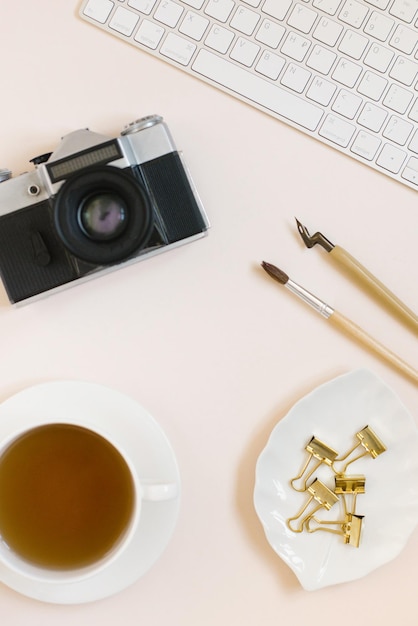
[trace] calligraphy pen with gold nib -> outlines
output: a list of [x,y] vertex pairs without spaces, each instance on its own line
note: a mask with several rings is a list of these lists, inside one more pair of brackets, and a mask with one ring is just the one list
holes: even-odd
[[391,313],[413,330],[418,334],[418,316],[412,311],[394,294],[377,278],[346,250],[340,246],[332,244],[320,231],[310,235],[306,227],[296,219],[297,227],[300,235],[307,248],[311,248],[317,244],[323,248],[329,253],[329,257],[352,278],[381,304],[387,308]]
[[[364,330],[326,303],[289,278],[287,274],[272,264],[262,261],[262,267],[269,275],[296,295],[322,315],[335,327],[343,331],[371,350],[400,372],[405,375],[418,385],[418,371],[405,362],[397,355],[372,337]],[[405,320],[416,330],[418,326],[418,318],[380,282],[343,249],[335,246],[319,233],[311,237],[305,228],[298,221],[298,228],[306,244],[309,248],[316,243],[321,243],[330,252],[336,253],[336,257],[364,283],[373,287],[380,299]]]

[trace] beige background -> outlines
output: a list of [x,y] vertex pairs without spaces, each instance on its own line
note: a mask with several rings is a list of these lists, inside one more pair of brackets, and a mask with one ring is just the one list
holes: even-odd
[[252,504],[255,463],[273,427],[302,395],[338,375],[363,366],[372,370],[390,385],[417,420],[417,389],[403,377],[328,326],[324,320],[270,280],[258,267],[263,258],[278,265],[295,279],[357,322],[417,367],[417,340],[335,270],[321,249],[306,250],[295,229],[295,215],[312,230],[320,230],[359,259],[413,309],[418,311],[417,274],[418,194],[229,97],[78,19],[78,2],[12,0],[0,12],[1,79],[0,120],[0,167],[8,167],[16,174],[31,168],[28,159],[55,148],[63,134],[84,127],[114,136],[131,120],[153,112],[163,115],[185,155],[212,224],[210,237],[16,310],[9,306],[3,291],[0,297],[0,401],[33,383],[70,378],[102,383],[131,395],[154,415],[174,446],[182,477],[182,505],[175,533],[163,556],[145,576],[120,594],[88,605],[58,606],[36,602],[0,585],[0,621],[14,626],[121,625],[182,626],[308,624],[397,623],[402,608],[404,626],[416,624],[417,530],[399,557],[361,580],[315,592],[304,592],[294,575],[268,545]]

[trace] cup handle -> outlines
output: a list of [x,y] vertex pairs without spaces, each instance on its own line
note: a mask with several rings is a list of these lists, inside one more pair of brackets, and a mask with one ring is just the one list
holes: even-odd
[[179,492],[178,485],[175,483],[168,483],[156,481],[149,479],[141,479],[140,481],[143,499],[149,501],[161,501],[170,500],[176,498]]

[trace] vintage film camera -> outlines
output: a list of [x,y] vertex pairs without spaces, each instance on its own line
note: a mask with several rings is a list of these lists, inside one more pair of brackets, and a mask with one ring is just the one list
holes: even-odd
[[7,170],[0,171],[0,240],[0,274],[11,303],[21,303],[105,271],[109,271],[204,236],[209,226],[207,218],[193,184],[166,125],[160,116],[152,115],[127,125],[119,137],[114,139],[87,130],[79,130],[65,136],[55,152],[32,159],[36,169],[11,179]]

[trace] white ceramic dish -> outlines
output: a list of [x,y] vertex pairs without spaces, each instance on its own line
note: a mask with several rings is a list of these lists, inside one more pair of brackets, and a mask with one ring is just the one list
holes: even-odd
[[[132,399],[119,392],[100,385],[82,382],[64,381],[35,385],[13,396],[0,405],[0,441],[14,430],[32,427],[37,419],[82,424],[110,434],[130,456],[140,476],[148,476],[155,480],[176,483],[180,494],[180,476],[174,453],[166,436],[160,427],[146,411]],[[50,582],[37,583],[0,565],[0,582],[27,596],[50,603],[71,604],[90,602],[116,593],[130,585],[149,570],[163,552],[173,533],[179,510],[179,496],[173,499],[160,502],[143,501],[140,522],[130,547],[105,569],[90,577],[76,583]]]
[[[270,545],[294,572],[305,589],[311,590],[360,578],[381,565],[395,558],[403,548],[418,522],[418,429],[413,419],[397,397],[380,379],[367,370],[357,370],[324,384],[300,400],[276,426],[257,462],[254,504]],[[354,434],[367,425],[371,427],[387,447],[387,451],[374,459],[369,455],[349,466],[352,474],[363,474],[366,478],[366,493],[357,497],[357,514],[364,515],[362,536],[359,548],[344,544],[343,538],[323,531],[294,533],[287,527],[286,520],[298,513],[308,497],[291,489],[290,480],[297,475],[307,457],[305,447],[311,437],[315,436],[342,454],[358,441]],[[330,468],[323,466],[315,475],[331,488],[334,482]],[[322,519],[339,519],[333,508],[329,511],[320,510],[317,515]]]

